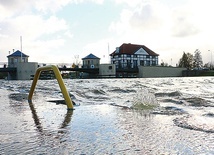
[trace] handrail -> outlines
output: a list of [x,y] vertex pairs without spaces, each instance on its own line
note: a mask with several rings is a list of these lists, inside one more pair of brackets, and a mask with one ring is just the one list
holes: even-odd
[[53,65],[51,65],[47,66],[41,67],[37,69],[35,74],[34,77],[28,97],[28,102],[32,102],[32,97],[38,80],[40,75],[41,71],[44,71],[53,70],[54,73],[59,85],[64,98],[67,105],[67,109],[69,110],[73,110],[73,104],[71,99],[66,88],[61,75],[59,70],[58,67],[57,67]]

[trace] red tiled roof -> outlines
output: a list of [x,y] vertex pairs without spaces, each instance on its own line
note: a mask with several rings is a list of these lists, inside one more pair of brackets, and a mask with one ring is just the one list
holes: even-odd
[[127,54],[132,55],[136,52],[141,48],[143,48],[149,55],[154,56],[158,56],[160,55],[154,52],[150,49],[147,47],[143,45],[131,44],[130,43],[128,44],[125,43],[123,44],[119,47],[119,53],[116,53],[116,49],[112,54],[111,52],[110,56],[116,55]]

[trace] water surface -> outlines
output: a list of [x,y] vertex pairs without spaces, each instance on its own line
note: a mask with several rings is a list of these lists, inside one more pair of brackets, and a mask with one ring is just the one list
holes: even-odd
[[[66,105],[49,102],[51,100],[59,100],[63,99],[61,92],[56,80],[38,81],[32,104],[27,103],[27,97],[32,81],[0,81],[0,112],[1,121],[0,124],[0,154],[214,154],[214,77],[196,77],[192,78],[164,78],[132,79],[76,79],[64,80],[73,101],[77,104],[74,111],[67,111]],[[145,110],[135,108],[134,104],[153,105]]]

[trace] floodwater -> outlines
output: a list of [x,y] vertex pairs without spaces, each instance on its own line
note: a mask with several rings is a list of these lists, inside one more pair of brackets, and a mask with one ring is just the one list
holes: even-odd
[[33,103],[28,103],[27,98],[32,81],[12,81],[0,80],[0,140],[0,154],[87,154],[146,154],[150,155],[159,154],[186,154],[190,155],[197,154],[214,154],[214,77],[193,77],[189,78],[179,78],[117,79],[73,79],[65,80],[65,84],[73,101],[77,104],[74,111],[67,110],[67,106],[62,104],[57,104],[51,101],[63,99],[60,89],[56,80],[38,81],[33,98]]

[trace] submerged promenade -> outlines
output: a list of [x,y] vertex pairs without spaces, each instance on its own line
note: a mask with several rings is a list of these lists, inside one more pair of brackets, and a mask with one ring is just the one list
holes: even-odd
[[27,99],[32,82],[31,80],[0,80],[0,99],[1,103],[0,110],[0,115],[1,119],[0,126],[0,154],[9,154],[13,155],[20,154],[188,154],[192,155],[197,154],[214,154],[214,148],[213,144],[214,140],[214,101],[212,97],[214,92],[214,77],[183,77],[177,78],[134,78],[112,79],[65,79],[64,81],[70,96],[75,103],[74,110],[67,110],[67,106],[58,102],[63,99],[57,80],[39,80],[36,87],[32,102],[29,103]]

